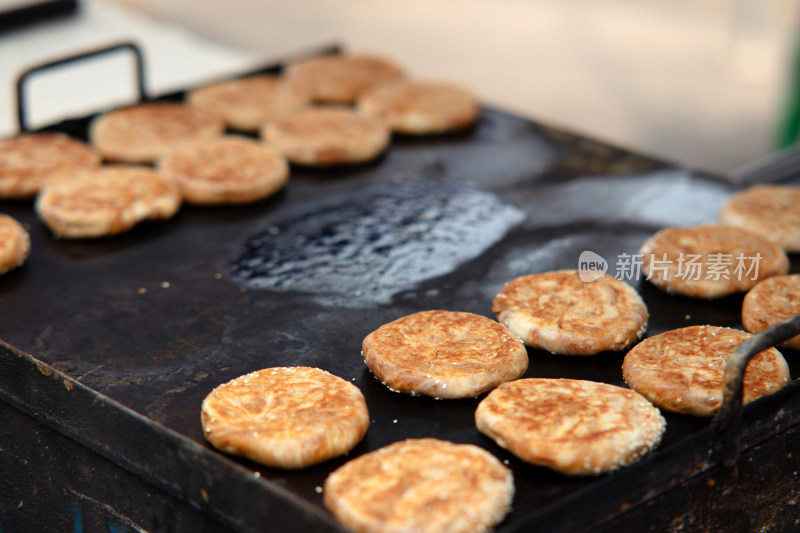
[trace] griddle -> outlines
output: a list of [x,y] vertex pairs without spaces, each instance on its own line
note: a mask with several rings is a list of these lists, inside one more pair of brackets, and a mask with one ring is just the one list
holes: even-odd
[[[576,479],[522,462],[476,431],[473,416],[478,399],[444,401],[392,393],[370,374],[360,354],[362,338],[382,324],[422,309],[462,310],[491,317],[491,300],[506,281],[523,274],[578,266],[579,253],[589,249],[606,259],[612,276],[620,255],[636,253],[647,236],[664,227],[714,221],[720,204],[745,185],[606,144],[485,106],[475,127],[461,133],[420,138],[395,136],[388,151],[374,163],[323,169],[293,167],[289,184],[273,198],[251,205],[231,207],[183,207],[172,221],[144,223],[126,234],[94,240],[58,240],[37,220],[30,202],[1,202],[0,209],[29,226],[33,252],[24,266],[0,278],[0,408],[5,423],[0,428],[0,527],[3,531],[37,529],[184,531],[340,531],[322,505],[321,487],[330,472],[351,458],[405,438],[432,437],[482,446],[511,466],[517,483],[513,509],[497,531],[744,530],[764,526],[790,530],[799,515],[796,503],[800,454],[795,443],[800,413],[798,382],[745,407],[734,459],[723,465],[722,426],[705,419],[666,413],[667,429],[660,447],[640,462],[608,475]],[[277,365],[315,365],[353,382],[364,392],[373,421],[365,438],[349,455],[298,472],[272,469],[218,452],[204,441],[199,416],[202,399],[217,385],[254,370]],[[707,324],[740,328],[741,295],[706,301],[665,294],[638,277],[628,281],[639,290],[651,313],[647,337],[682,326]],[[530,365],[525,377],[562,377],[595,380],[622,386],[622,351],[587,357],[564,357],[529,349]],[[91,115],[44,127],[85,139]],[[783,350],[794,376],[800,372],[797,352]],[[281,71],[281,62],[242,75]],[[184,90],[156,98],[181,101]]]

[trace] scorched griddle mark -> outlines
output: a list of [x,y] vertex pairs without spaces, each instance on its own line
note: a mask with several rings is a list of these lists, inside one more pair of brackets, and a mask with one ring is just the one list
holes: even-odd
[[393,295],[422,281],[449,273],[463,263],[480,255],[525,218],[520,209],[503,203],[492,193],[430,180],[406,180],[399,183],[374,185],[318,203],[304,211],[285,216],[245,243],[243,252],[231,265],[231,277],[247,287],[278,291],[293,291],[331,297],[336,304],[388,302]]

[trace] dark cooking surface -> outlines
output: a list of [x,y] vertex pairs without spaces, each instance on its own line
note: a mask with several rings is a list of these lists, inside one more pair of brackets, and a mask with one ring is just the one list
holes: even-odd
[[[478,127],[463,134],[426,139],[398,139],[378,162],[347,169],[294,169],[289,186],[274,198],[252,206],[215,208],[184,207],[174,220],[144,225],[125,235],[93,241],[55,240],[36,219],[30,203],[3,202],[0,210],[30,225],[33,252],[24,267],[0,278],[0,338],[126,406],[205,445],[199,421],[200,402],[213,387],[242,374],[268,366],[305,365],[321,367],[355,383],[365,394],[373,422],[365,439],[350,455],[357,455],[407,437],[434,437],[478,444],[510,463],[518,486],[513,512],[503,524],[509,529],[522,518],[577,491],[615,478],[570,478],[520,462],[477,432],[472,419],[477,400],[441,401],[392,393],[371,376],[359,354],[362,337],[388,321],[424,309],[462,310],[490,316],[492,299],[506,281],[523,274],[561,268],[576,268],[580,252],[590,249],[607,259],[614,274],[618,255],[636,252],[645,238],[663,226],[713,221],[718,207],[735,189],[722,181],[549,129],[499,111],[486,109]],[[671,296],[635,279],[651,314],[648,336],[685,325],[706,324],[739,327],[740,295],[710,302]],[[569,359],[531,350],[528,376],[569,377],[623,384],[620,370],[623,352]],[[283,472],[236,460],[311,502],[322,505],[317,490],[329,472],[346,461],[343,457],[304,471]],[[707,427],[709,421],[670,414],[661,452]],[[85,120],[60,126],[82,135]],[[793,376],[798,373],[796,353],[787,353]]]

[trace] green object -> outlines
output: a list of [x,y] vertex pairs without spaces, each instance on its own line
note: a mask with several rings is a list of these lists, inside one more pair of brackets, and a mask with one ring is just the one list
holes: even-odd
[[789,147],[795,145],[800,137],[800,38],[797,38],[795,43],[791,60],[791,70],[789,76],[787,91],[785,98],[785,110],[781,118],[779,128],[776,148],[780,149]]

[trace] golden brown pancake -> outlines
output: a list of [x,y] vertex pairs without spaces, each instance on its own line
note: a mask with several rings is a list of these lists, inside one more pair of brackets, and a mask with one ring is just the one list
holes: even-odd
[[363,395],[356,386],[323,370],[309,367],[273,367],[253,372],[218,386],[203,401],[201,418],[205,438],[215,447],[224,452],[245,457],[268,466],[288,469],[303,468],[346,453],[361,441],[369,426],[369,415]]
[[254,202],[272,195],[285,185],[289,176],[289,167],[284,157],[276,150],[255,140],[240,136],[228,135],[190,142],[161,158],[158,165],[159,170],[168,177],[177,181],[187,202],[195,204],[233,204]]
[[476,121],[480,113],[480,107],[472,95],[462,88],[446,83],[399,81],[376,86],[368,90],[358,99],[358,111],[362,114],[380,119],[395,132],[417,135],[436,134],[464,129]]
[[571,379],[528,378],[505,383],[490,393],[479,405],[475,413],[476,425],[480,431],[524,461],[550,468],[569,475],[588,475],[609,472],[636,461],[657,446],[665,429],[666,422],[657,409],[639,394],[631,390],[603,383]]
[[390,131],[377,119],[361,116],[346,108],[325,107],[307,109],[291,115],[280,117],[266,123],[262,131],[262,138],[280,151],[293,163],[316,166],[325,166],[339,164],[364,162],[375,158],[387,148],[390,140]]
[[176,213],[182,201],[178,184],[153,170],[145,167],[121,165],[107,165],[94,170],[68,174],[54,178],[42,191],[38,197],[35,205],[38,215],[58,237],[73,238],[89,238],[116,234],[126,231],[144,220],[167,219]]
[[415,313],[386,324],[366,336],[363,342],[362,352],[367,365],[374,375],[393,391],[414,395],[425,395],[437,398],[460,398],[476,396],[524,373],[528,366],[527,352],[522,341],[500,324],[483,316],[462,312],[435,310]]
[[11,217],[0,213],[0,275],[4,274],[9,271],[22,265],[28,257],[30,250],[30,238],[28,233],[25,229],[18,221]]
[[190,141],[211,137],[221,134],[225,128],[223,120],[211,112],[177,103],[165,102],[150,102],[115,110],[100,116],[94,120],[90,128],[90,137],[92,144],[103,156],[107,161],[150,164],[163,155]]
[[[627,384],[662,409],[674,412],[699,416],[712,416],[720,409],[723,399],[723,375],[725,363],[736,347],[752,335],[736,329],[711,326],[691,326],[666,332],[644,340],[628,352],[623,363],[623,376]],[[765,395],[771,394],[789,383],[790,378],[787,363],[777,350],[771,348],[762,352],[750,361],[746,369],[744,379],[744,402],[747,403]]]
[[0,141],[0,198],[30,199],[36,196],[43,186],[54,173],[61,173],[93,168],[98,166],[101,160],[100,155],[87,144],[60,133],[28,133]]
[[322,102],[349,104],[355,102],[364,91],[375,85],[398,80],[404,77],[402,70],[387,59],[374,56],[347,54],[314,57],[296,62],[288,67],[286,75],[289,79],[310,89],[313,99]]
[[648,320],[647,308],[635,290],[624,282],[608,276],[604,276],[589,282],[582,281],[577,270],[561,270],[519,277],[507,283],[493,301],[493,311],[499,321],[522,338],[527,346],[565,355],[590,355],[609,350],[620,350],[630,345],[644,333]]
[[187,96],[187,104],[212,112],[221,117],[231,129],[248,132],[257,132],[263,123],[273,118],[298,111],[311,104],[311,93],[304,86],[273,75],[257,75],[244,78],[220,82],[193,90]]
[[[745,295],[742,308],[742,322],[746,330],[752,333],[759,333],[785,320],[800,314],[800,274],[775,276],[761,281],[757,284]],[[800,350],[800,334],[782,343],[786,347]]]
[[642,269],[650,282],[665,291],[697,298],[715,298],[746,291],[762,279],[788,272],[789,263],[785,253],[776,245],[763,237],[740,228],[717,225],[703,225],[690,227],[672,227],[659,231],[645,242],[640,251],[642,258]]
[[735,226],[763,236],[788,252],[800,252],[800,187],[772,185],[754,186],[733,196],[720,210],[719,217],[720,224]]
[[510,509],[514,493],[514,484],[512,472],[486,450],[470,444],[457,444],[430,438],[396,442],[350,461],[330,474],[324,485],[324,504],[343,525],[358,533],[377,532],[397,533],[415,531],[433,533],[466,533],[487,531],[499,523]]

